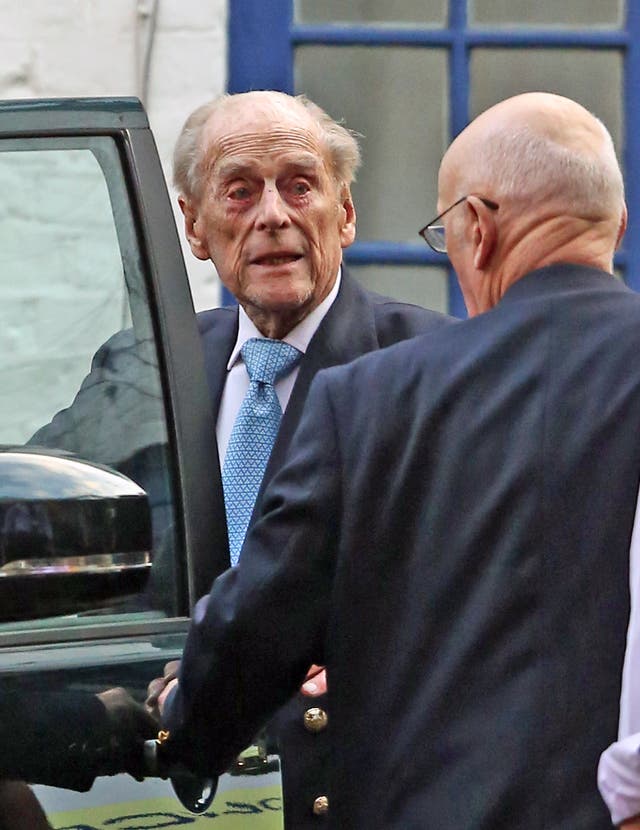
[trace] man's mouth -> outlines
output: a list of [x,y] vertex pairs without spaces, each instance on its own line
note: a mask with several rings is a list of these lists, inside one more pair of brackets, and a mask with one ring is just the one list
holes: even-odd
[[301,254],[296,254],[284,253],[280,254],[265,255],[252,260],[252,264],[268,266],[278,266],[295,262],[301,259]]

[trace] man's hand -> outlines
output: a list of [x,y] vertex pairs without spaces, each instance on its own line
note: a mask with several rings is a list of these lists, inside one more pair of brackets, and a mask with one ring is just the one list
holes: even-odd
[[143,747],[145,740],[154,738],[157,734],[158,722],[142,704],[137,703],[124,688],[112,688],[96,695],[106,710],[108,725],[108,746],[100,750],[104,757],[104,762],[100,761],[98,774],[115,774],[126,771],[139,781],[145,777],[145,768],[143,754]]
[[620,826],[621,830],[640,830],[640,815],[632,818],[624,822]]
[[177,683],[177,676],[179,671],[180,661],[176,660],[167,663],[164,668],[163,676],[155,679],[149,683],[147,691],[147,698],[145,702],[145,706],[150,714],[159,720],[162,714],[166,698],[171,690]]
[[326,672],[324,668],[314,664],[310,668],[307,673],[305,680],[300,690],[303,695],[314,697],[324,694],[327,690]]

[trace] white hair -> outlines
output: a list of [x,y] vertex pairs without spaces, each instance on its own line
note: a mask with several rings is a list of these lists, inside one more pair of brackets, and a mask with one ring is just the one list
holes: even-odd
[[198,198],[202,184],[202,164],[206,151],[202,141],[202,136],[205,125],[214,114],[223,109],[228,102],[247,94],[252,96],[263,95],[275,101],[279,99],[290,103],[295,102],[307,111],[319,128],[320,136],[326,150],[332,174],[337,185],[350,185],[355,179],[355,174],[361,163],[361,156],[356,134],[333,119],[322,109],[303,95],[293,96],[274,91],[242,93],[235,95],[225,94],[199,107],[188,117],[176,142],[173,157],[173,182],[178,191],[189,198]]

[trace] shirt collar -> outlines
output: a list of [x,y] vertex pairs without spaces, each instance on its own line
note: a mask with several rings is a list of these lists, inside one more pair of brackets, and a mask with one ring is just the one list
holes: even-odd
[[[299,322],[282,340],[305,354],[312,338],[337,297],[341,281],[341,270],[339,270],[335,283],[327,296],[313,311]],[[241,359],[240,355],[241,349],[245,342],[252,338],[264,338],[263,334],[258,330],[246,313],[242,306],[239,306],[239,322],[237,339],[228,361],[227,366],[227,372]]]

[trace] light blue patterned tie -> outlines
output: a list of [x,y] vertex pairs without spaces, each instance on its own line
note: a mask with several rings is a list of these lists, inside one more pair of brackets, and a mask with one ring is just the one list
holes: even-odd
[[294,347],[280,340],[253,338],[245,342],[241,350],[250,380],[250,385],[234,423],[224,461],[222,472],[231,564],[236,565],[271,451],[279,428],[282,412],[274,386],[275,382],[292,370],[302,353]]

